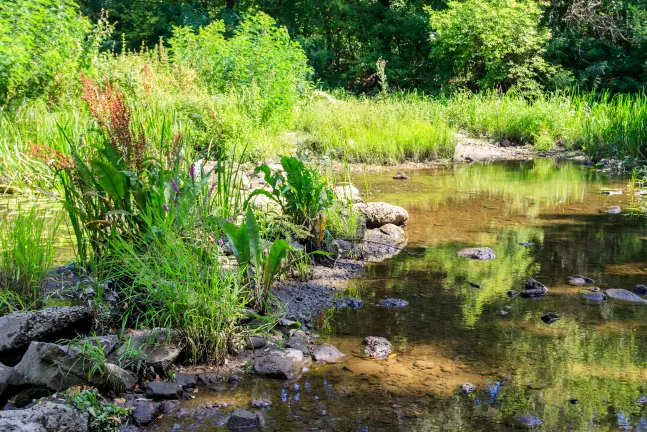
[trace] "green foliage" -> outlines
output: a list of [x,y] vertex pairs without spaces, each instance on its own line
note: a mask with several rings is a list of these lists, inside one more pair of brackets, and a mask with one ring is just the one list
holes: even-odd
[[57,240],[59,225],[61,221],[60,215],[42,210],[36,205],[26,210],[20,203],[14,212],[1,215],[0,234],[0,315],[16,311],[22,311],[37,308],[42,298],[43,279],[52,267],[56,250],[54,246]]
[[73,79],[81,68],[91,59],[96,49],[96,40],[91,37],[86,39],[91,29],[89,21],[81,16],[77,4],[72,0],[7,0],[0,3],[0,105],[19,102],[23,99],[44,96],[50,98],[56,97],[69,86],[77,86]]
[[69,390],[61,395],[69,405],[80,410],[88,413],[90,419],[89,426],[90,432],[118,432],[122,422],[129,414],[129,409],[118,406],[116,403],[109,403],[101,396],[96,388],[91,388],[93,389],[80,391]]
[[534,90],[541,87],[540,82],[545,75],[550,76],[554,71],[542,57],[551,34],[549,30],[540,25],[543,3],[533,0],[469,0],[465,1],[449,1],[447,9],[437,11],[429,10],[431,26],[433,32],[431,58],[436,62],[439,75],[444,85],[455,86],[465,86],[471,89],[489,89],[499,86]]
[[305,54],[296,42],[291,41],[286,29],[277,26],[273,19],[263,13],[246,16],[231,39],[225,39],[225,27],[223,21],[216,21],[195,34],[191,28],[176,28],[174,35],[170,42],[174,53],[174,59],[177,64],[194,67],[213,92],[226,92],[232,88],[236,90],[238,95],[246,101],[246,108],[251,116],[261,122],[268,122],[275,118],[283,118],[289,114],[300,93],[307,84],[306,79],[310,71]]

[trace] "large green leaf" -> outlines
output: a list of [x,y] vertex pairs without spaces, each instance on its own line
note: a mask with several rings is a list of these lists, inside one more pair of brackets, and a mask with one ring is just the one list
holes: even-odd
[[113,200],[117,205],[121,205],[125,196],[126,178],[124,174],[108,164],[99,160],[93,159],[90,164],[93,172],[97,178],[97,182],[103,189]]
[[251,254],[256,271],[260,271],[262,254],[262,242],[260,236],[260,231],[254,212],[248,207],[246,215],[246,225]]
[[244,267],[248,265],[250,260],[250,247],[248,233],[246,226],[243,223],[240,227],[236,227],[233,223],[220,219],[219,218],[218,222],[228,239],[233,252],[240,267]]
[[303,175],[305,168],[303,163],[297,159],[293,157],[287,157],[285,156],[281,158],[281,164],[283,168],[286,173],[288,182],[291,187],[300,195],[306,186],[305,181]]
[[293,249],[291,245],[286,241],[282,239],[278,239],[272,244],[269,255],[266,261],[263,276],[263,286],[265,290],[268,290],[281,265],[282,260],[286,257],[287,252]]

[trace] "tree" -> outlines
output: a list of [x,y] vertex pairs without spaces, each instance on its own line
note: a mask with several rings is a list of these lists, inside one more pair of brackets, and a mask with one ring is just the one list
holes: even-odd
[[445,86],[456,87],[466,87],[473,90],[491,89],[499,86],[505,89],[516,88],[527,90],[535,90],[541,87],[540,82],[554,73],[555,69],[544,60],[543,56],[546,51],[546,46],[551,37],[550,29],[540,26],[544,4],[533,0],[473,0],[457,1],[449,1],[447,9],[439,11],[429,10],[432,33],[431,59],[435,63],[440,83]]

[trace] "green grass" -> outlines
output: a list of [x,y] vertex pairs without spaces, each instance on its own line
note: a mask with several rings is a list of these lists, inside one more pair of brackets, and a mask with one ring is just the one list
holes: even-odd
[[61,221],[59,213],[52,214],[35,206],[28,208],[19,204],[14,210],[0,215],[0,314],[33,309],[38,307],[43,295],[42,290],[44,277],[53,265],[55,255],[58,229]]

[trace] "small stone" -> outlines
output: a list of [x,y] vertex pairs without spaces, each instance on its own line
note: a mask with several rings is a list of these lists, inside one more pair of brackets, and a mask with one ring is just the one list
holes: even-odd
[[636,285],[633,289],[634,294],[645,295],[647,294],[647,286],[643,285]]
[[385,338],[381,337],[370,336],[365,338],[364,343],[366,346],[364,352],[368,357],[376,359],[382,359],[387,358],[392,351],[392,343]]
[[608,207],[605,212],[609,214],[620,214],[622,211],[620,206],[610,206],[612,207]]
[[313,352],[312,356],[315,361],[328,363],[332,363],[336,362],[344,356],[337,348],[331,345],[327,344],[323,344],[316,347]]
[[571,285],[577,285],[575,286],[596,283],[593,279],[580,275],[569,278],[568,283]]
[[409,303],[407,301],[400,299],[388,298],[381,301],[379,302],[380,306],[391,307],[403,307],[408,306]]
[[398,172],[393,178],[393,179],[400,180],[409,180],[410,178],[409,176],[402,172]]
[[552,312],[549,312],[547,313],[541,317],[541,320],[547,324],[551,324],[560,319],[560,317],[556,314]]
[[509,298],[514,298],[518,295],[518,291],[514,290],[510,290],[506,292]]
[[258,349],[262,348],[266,345],[266,341],[265,337],[259,336],[251,336],[248,343],[247,344],[247,349]]
[[349,298],[341,301],[337,303],[337,308],[349,307],[353,309],[361,308],[364,304],[364,303],[361,299],[353,298]]
[[647,396],[643,395],[644,396],[640,396],[636,401],[638,403],[643,404],[647,404]]
[[482,286],[480,284],[467,280],[467,284],[474,288],[478,289],[482,289]]
[[548,288],[539,282],[532,278],[530,278],[527,282],[524,289],[520,292],[521,297],[527,298],[531,298],[542,297],[548,292]]
[[238,383],[240,381],[240,377],[239,377],[236,375],[231,375],[228,380],[228,382],[233,384],[234,383]]
[[457,253],[458,256],[471,259],[483,261],[495,259],[496,256],[493,250],[487,247],[482,247],[480,248],[466,248],[459,251]]
[[518,425],[522,427],[529,428],[535,428],[539,427],[543,425],[543,421],[538,417],[534,416],[522,416],[517,418]]
[[272,405],[272,401],[268,399],[262,398],[255,398],[257,399],[252,399],[250,405],[254,408],[261,408],[268,407]]
[[237,409],[232,412],[227,424],[230,430],[241,430],[254,429],[257,424],[257,415],[249,411],[241,409]]
[[163,409],[163,405],[160,403],[145,401],[136,403],[133,415],[133,420],[136,426],[146,426],[154,422],[160,414],[162,414]]
[[503,309],[499,311],[499,314],[502,316],[508,315],[509,313],[509,311]]
[[321,410],[317,412],[320,417],[328,416],[326,415],[328,414],[326,410]]
[[593,292],[589,293],[583,293],[582,295],[584,299],[592,301],[603,301],[606,299],[606,295],[602,293],[598,292]]
[[176,373],[171,381],[173,384],[177,384],[181,386],[185,390],[196,388],[198,379],[196,375],[189,374],[183,373]]
[[465,383],[461,385],[460,390],[461,394],[466,395],[473,393],[476,389],[474,385],[470,383]]
[[592,287],[588,289],[590,290],[588,291],[595,292],[599,292],[602,290],[598,287]]

